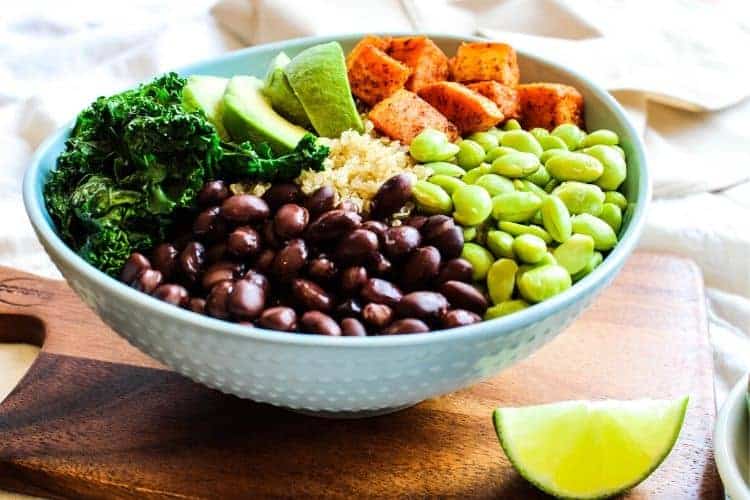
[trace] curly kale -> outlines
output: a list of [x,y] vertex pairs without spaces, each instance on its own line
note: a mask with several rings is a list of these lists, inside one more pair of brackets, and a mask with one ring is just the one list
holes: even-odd
[[221,143],[215,128],[201,111],[186,111],[181,104],[185,80],[174,73],[168,73],[146,84],[110,97],[101,97],[80,113],[55,170],[51,172],[44,189],[47,207],[62,238],[87,261],[110,275],[116,275],[132,251],[144,251],[164,239],[179,210],[194,208],[196,195],[206,180],[217,178],[269,181],[294,178],[304,169],[320,169],[329,149],[316,145],[313,135],[306,135],[292,153],[275,158],[267,145]]

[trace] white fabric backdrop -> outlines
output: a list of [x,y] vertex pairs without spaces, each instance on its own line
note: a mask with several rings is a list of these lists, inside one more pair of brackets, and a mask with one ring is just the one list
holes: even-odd
[[[177,66],[251,44],[299,36],[360,31],[426,31],[484,35],[551,57],[592,76],[613,92],[631,113],[644,136],[655,181],[655,196],[641,248],[672,252],[693,258],[703,271],[708,289],[718,397],[721,401],[731,383],[750,367],[750,164],[750,70],[746,52],[750,44],[750,5],[744,0],[700,0],[639,1],[609,0],[383,0],[378,2],[341,0],[258,0],[190,1],[64,2],[27,0],[4,5],[0,21],[0,214],[0,263],[44,275],[58,276],[33,236],[21,203],[20,181],[31,154],[41,141],[96,96],[112,92]],[[19,370],[33,358],[33,350],[0,345],[0,396],[17,381]]]

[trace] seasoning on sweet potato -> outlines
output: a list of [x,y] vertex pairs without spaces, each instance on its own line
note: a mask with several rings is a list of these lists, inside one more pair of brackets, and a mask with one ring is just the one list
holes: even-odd
[[579,126],[583,126],[583,98],[576,88],[567,85],[550,83],[531,83],[517,86],[521,108],[521,122],[526,129],[537,127],[551,129],[563,123],[573,123]]
[[391,44],[391,37],[385,37],[385,38],[373,35],[367,35],[361,40],[355,46],[346,57],[347,68],[349,68],[352,61],[357,59],[359,53],[365,46],[372,46],[385,52],[388,50]]
[[495,103],[503,114],[505,121],[512,118],[516,119],[520,118],[520,101],[518,93],[516,89],[499,83],[495,81],[483,81],[466,85],[467,87],[483,95]]
[[412,68],[412,73],[405,85],[407,89],[416,92],[422,87],[434,82],[448,80],[448,58],[438,46],[429,38],[422,36],[414,36],[412,37],[401,37],[393,38],[387,53],[392,57]]
[[369,105],[373,105],[392,94],[398,89],[403,88],[411,73],[411,68],[391,57],[382,50],[369,43],[359,48],[353,58],[351,53],[348,65],[348,77],[353,94]]
[[455,140],[458,136],[456,126],[437,110],[417,95],[404,89],[400,89],[387,98],[381,101],[372,108],[368,115],[377,130],[393,139],[398,140],[407,145],[425,128],[432,128],[446,133],[451,141]]
[[461,84],[454,82],[437,82],[422,88],[419,92],[419,96],[433,106],[457,126],[461,135],[474,132],[486,130],[503,120],[503,115],[499,108],[489,99]]
[[453,80],[460,82],[472,82],[494,80],[504,85],[515,87],[519,81],[519,69],[515,51],[510,45],[494,42],[465,42],[460,45],[450,66]]

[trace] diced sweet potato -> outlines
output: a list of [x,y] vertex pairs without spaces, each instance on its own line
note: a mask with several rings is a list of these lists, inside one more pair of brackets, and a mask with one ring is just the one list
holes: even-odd
[[583,127],[583,98],[576,88],[567,85],[550,83],[531,83],[517,86],[521,108],[521,122],[526,129],[537,127],[551,129],[563,123],[573,123]]
[[412,73],[405,85],[407,89],[416,92],[423,86],[439,81],[448,80],[448,58],[438,46],[429,38],[422,36],[402,37],[393,38],[387,53],[392,57],[412,68]]
[[428,102],[444,115],[457,126],[461,135],[486,130],[503,120],[503,114],[495,104],[487,98],[463,85],[455,82],[438,82],[422,88],[418,95]]
[[432,106],[415,94],[404,89],[400,89],[387,98],[381,101],[372,108],[368,115],[376,129],[393,139],[398,140],[407,145],[425,128],[432,128],[446,133],[452,142],[458,136],[456,126]]
[[520,119],[520,102],[518,92],[515,88],[503,85],[495,81],[484,81],[467,85],[467,87],[483,95],[495,103],[503,114],[505,120],[513,118]]
[[453,80],[460,82],[472,82],[494,80],[504,85],[515,87],[519,81],[519,69],[515,51],[510,45],[494,42],[476,42],[466,43],[460,45],[450,67]]
[[394,93],[398,89],[403,88],[411,73],[410,68],[404,64],[389,56],[382,50],[372,45],[363,45],[350,61],[348,69],[348,77],[353,94],[366,103],[371,106]]
[[352,61],[357,59],[359,53],[365,46],[372,46],[385,52],[388,50],[391,44],[391,37],[386,37],[384,38],[372,35],[368,35],[358,42],[346,58],[347,68],[349,68]]

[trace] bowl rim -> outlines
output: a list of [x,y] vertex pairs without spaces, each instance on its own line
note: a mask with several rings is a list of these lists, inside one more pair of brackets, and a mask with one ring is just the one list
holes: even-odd
[[[42,196],[37,196],[41,187],[41,161],[50,147],[72,129],[75,118],[53,133],[37,148],[25,173],[23,183],[23,197],[27,215],[44,246],[80,274],[85,276],[99,287],[108,289],[113,295],[113,299],[141,307],[216,334],[257,341],[302,346],[377,347],[403,347],[496,336],[498,331],[507,333],[521,329],[546,318],[595,291],[608,276],[615,274],[638,243],[645,221],[645,214],[652,197],[651,181],[642,140],[622,107],[609,93],[592,80],[551,60],[517,49],[517,53],[527,59],[538,62],[586,83],[590,91],[607,106],[634,140],[632,144],[636,162],[641,166],[637,191],[641,200],[634,205],[629,225],[616,246],[597,268],[569,289],[554,297],[513,314],[463,327],[404,335],[353,337],[335,337],[283,332],[241,325],[175,307],[129,287],[92,266],[72,250],[57,234],[49,220]],[[197,67],[226,60],[245,57],[256,52],[276,49],[282,50],[291,45],[310,45],[334,41],[353,41],[373,33],[349,33],[337,35],[302,37],[248,47],[196,62],[173,70],[180,74],[194,73]],[[457,41],[490,41],[481,37],[433,33],[419,33],[434,39]],[[375,35],[394,36],[415,35],[407,32],[382,32]]]
[[748,388],[748,375],[743,375],[727,396],[719,412],[715,425],[713,438],[715,463],[727,495],[734,499],[750,498],[750,487],[739,468],[734,452],[733,442],[736,437],[734,422],[737,412],[747,411],[746,400],[746,395]]

